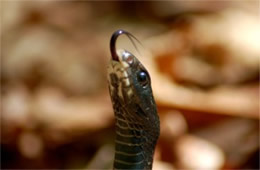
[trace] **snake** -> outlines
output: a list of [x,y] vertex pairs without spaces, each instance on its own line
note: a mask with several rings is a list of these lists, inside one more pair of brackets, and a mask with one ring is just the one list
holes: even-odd
[[154,152],[160,133],[160,122],[155,101],[153,95],[150,76],[147,70],[139,60],[130,52],[124,49],[116,50],[116,44],[117,38],[121,35],[125,35],[132,41],[137,38],[127,31],[121,30],[117,30],[112,35],[110,42],[110,51],[112,57],[108,65],[108,87],[111,99],[115,117],[115,154],[113,166],[113,169],[152,169]]

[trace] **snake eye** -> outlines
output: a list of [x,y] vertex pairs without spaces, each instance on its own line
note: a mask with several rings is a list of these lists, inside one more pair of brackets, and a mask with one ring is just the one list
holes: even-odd
[[140,82],[142,86],[146,86],[147,85],[149,81],[149,77],[148,73],[144,71],[140,71],[139,73],[138,71],[137,78],[139,82]]

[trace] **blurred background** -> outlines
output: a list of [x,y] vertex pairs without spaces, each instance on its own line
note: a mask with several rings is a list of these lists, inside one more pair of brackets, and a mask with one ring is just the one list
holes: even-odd
[[150,72],[153,90],[161,122],[161,134],[156,149],[153,168],[157,170],[186,169],[259,169],[259,64],[260,50],[259,1],[244,1],[167,1],[163,2],[147,1],[113,1],[109,2],[59,1],[1,1],[1,142],[1,169],[108,169],[112,167],[114,152],[114,116],[107,86],[107,66],[110,59],[109,42],[112,33],[118,29],[124,29],[136,36],[142,43],[146,52],[140,59]]

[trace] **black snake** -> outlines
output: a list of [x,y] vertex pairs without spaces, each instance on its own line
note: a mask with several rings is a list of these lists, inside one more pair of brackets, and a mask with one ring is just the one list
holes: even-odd
[[110,47],[112,58],[108,67],[108,78],[109,90],[112,102],[116,120],[116,129],[114,169],[152,169],[154,151],[160,132],[160,124],[155,101],[154,100],[151,85],[151,80],[148,72],[145,68],[135,56],[126,50],[116,50],[116,41],[119,35],[125,34],[132,40],[132,38],[137,39],[131,34],[122,30],[118,30],[111,36]]

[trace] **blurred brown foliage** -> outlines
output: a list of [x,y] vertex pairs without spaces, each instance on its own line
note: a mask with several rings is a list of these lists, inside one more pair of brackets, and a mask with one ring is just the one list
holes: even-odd
[[110,57],[108,46],[111,34],[118,29],[124,29],[135,35],[145,45],[140,58],[151,74],[153,89],[161,121],[161,134],[155,153],[154,169],[259,169],[259,80],[260,34],[258,1],[187,1],[143,2],[113,1],[109,2],[37,1],[2,1],[1,6],[1,153],[1,168],[6,169],[12,168],[19,169],[23,168],[32,169],[42,168],[51,169],[108,169],[112,167],[114,148],[114,120],[112,107],[107,88],[106,67]]

